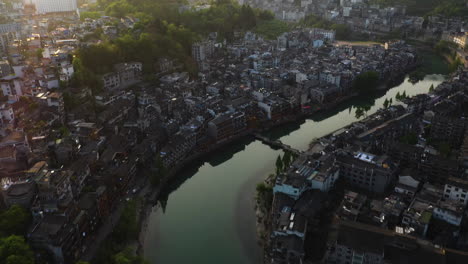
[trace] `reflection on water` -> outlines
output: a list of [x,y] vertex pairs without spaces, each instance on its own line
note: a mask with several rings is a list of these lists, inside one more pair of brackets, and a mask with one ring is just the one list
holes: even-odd
[[286,128],[279,128],[278,131],[271,132],[277,135],[282,135],[281,130],[286,129],[286,133],[282,136],[278,137],[282,142],[300,150],[305,150],[312,139],[320,137],[337,130],[354,122],[360,120],[356,116],[356,109],[361,106],[371,106],[365,115],[370,115],[374,113],[383,106],[386,99],[388,100],[392,99],[393,104],[397,104],[396,95],[405,92],[409,96],[413,96],[419,94],[428,92],[432,83],[435,87],[444,80],[444,75],[427,75],[425,79],[415,84],[410,83],[407,78],[400,85],[380,94],[372,98],[366,97],[357,98],[348,102],[344,103],[331,113],[324,113],[307,120],[300,125],[300,129],[291,131]]

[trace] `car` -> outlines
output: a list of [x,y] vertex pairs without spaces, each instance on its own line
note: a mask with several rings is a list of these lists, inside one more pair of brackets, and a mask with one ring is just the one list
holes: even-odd
[[133,195],[134,194],[138,191],[138,188],[134,188],[132,191]]

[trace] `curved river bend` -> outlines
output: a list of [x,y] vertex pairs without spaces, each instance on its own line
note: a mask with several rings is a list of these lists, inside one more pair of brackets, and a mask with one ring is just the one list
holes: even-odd
[[[149,217],[144,244],[144,256],[152,264],[252,264],[261,262],[261,251],[256,242],[254,200],[256,184],[264,179],[268,174],[273,173],[276,157],[283,152],[274,150],[258,141],[240,140],[210,155],[203,161],[195,162],[180,173],[159,206],[154,207]],[[306,150],[311,140],[337,130],[358,120],[355,116],[355,108],[359,105],[373,105],[367,114],[371,114],[381,108],[386,98],[395,100],[396,93],[405,91],[409,96],[428,92],[431,85],[436,86],[444,80],[443,75],[429,75],[415,85],[408,82],[407,78],[399,85],[381,94],[368,99],[352,100],[337,107],[335,111],[317,115],[305,121],[283,126],[268,133],[271,138],[278,139],[294,148]]]

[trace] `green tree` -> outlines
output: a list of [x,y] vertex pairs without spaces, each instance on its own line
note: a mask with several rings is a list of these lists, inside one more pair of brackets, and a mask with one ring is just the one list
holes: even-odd
[[367,71],[369,72],[362,73],[356,77],[353,83],[353,89],[354,89],[362,93],[365,93],[373,91],[377,87],[379,79],[379,75],[377,72],[371,71]]
[[284,155],[283,156],[283,160],[282,158],[283,165],[285,169],[290,166],[292,159],[291,153],[289,151],[285,151]]
[[150,176],[150,181],[153,186],[157,186],[166,175],[167,173],[167,171],[163,163],[162,159],[158,154],[155,159],[155,164],[154,169]]
[[435,89],[433,84],[432,83],[429,89],[430,94],[431,93],[434,92]]
[[258,15],[259,19],[264,20],[273,20],[274,18],[274,13],[268,10],[261,10]]
[[342,40],[346,40],[350,38],[352,32],[350,28],[346,25],[342,24],[334,24],[329,28],[336,31],[336,38]]
[[283,169],[283,163],[280,155],[278,155],[276,162],[276,171],[278,175]]
[[389,106],[389,100],[386,98],[383,104],[384,108],[388,108]]
[[106,10],[105,8],[106,15],[121,18],[126,16],[136,11],[136,7],[130,4],[126,1],[125,0],[121,0],[119,1],[113,2],[107,6]]
[[36,57],[40,60],[43,58],[43,54],[44,50],[41,48],[39,49],[37,49],[35,53],[36,53]]
[[406,135],[400,138],[400,142],[411,145],[416,145],[418,142],[418,137],[416,133],[411,132]]
[[256,26],[256,17],[253,10],[250,6],[242,5],[240,12],[239,17],[240,26],[245,30],[251,29],[252,28]]
[[29,246],[25,241],[23,237],[13,235],[0,239],[0,263],[11,264],[34,264],[34,258],[33,253]]
[[256,189],[256,191],[260,194],[262,194],[268,191],[269,188],[267,187],[265,183],[262,182],[262,183],[257,184]]
[[4,236],[15,235],[25,235],[26,231],[31,220],[31,216],[29,211],[18,205],[13,205],[7,210],[0,214],[0,237]]
[[130,248],[126,248],[126,249],[116,254],[113,258],[113,264],[147,264],[148,262],[143,259],[143,258],[139,256],[135,256],[132,252],[132,249]]
[[80,12],[80,18],[83,22],[86,18],[95,19],[99,19],[101,17],[101,13],[99,12],[93,11],[89,11],[87,12]]
[[137,213],[137,205],[135,200],[132,200],[127,203],[119,220],[112,234],[114,240],[119,243],[124,244],[128,241],[136,238],[138,232]]
[[441,142],[439,143],[438,144],[438,150],[443,157],[449,157],[452,151],[451,145],[446,142]]
[[367,112],[370,110],[371,106],[369,105],[364,105],[362,106],[358,106],[356,107],[355,116],[358,120],[359,119],[364,116],[367,116]]

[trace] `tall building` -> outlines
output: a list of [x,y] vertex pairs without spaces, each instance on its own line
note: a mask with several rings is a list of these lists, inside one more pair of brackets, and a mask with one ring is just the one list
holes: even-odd
[[203,42],[198,42],[193,44],[192,47],[192,57],[193,57],[195,61],[200,62],[205,60],[210,57],[211,57],[214,52],[214,43],[211,41],[207,41]]
[[21,24],[17,23],[9,23],[7,24],[0,24],[0,54],[5,53],[6,53],[8,47],[14,40],[19,38],[20,36],[21,28],[22,30]]
[[36,11],[38,14],[42,14],[60,12],[75,12],[77,9],[77,0],[31,0],[31,3],[35,5],[36,7]]
[[389,187],[396,177],[396,167],[390,158],[384,155],[380,156],[362,152],[358,152],[353,155],[346,154],[344,153],[337,156],[337,163],[340,168],[340,177],[343,177],[349,184],[362,189],[377,193],[383,193]]

